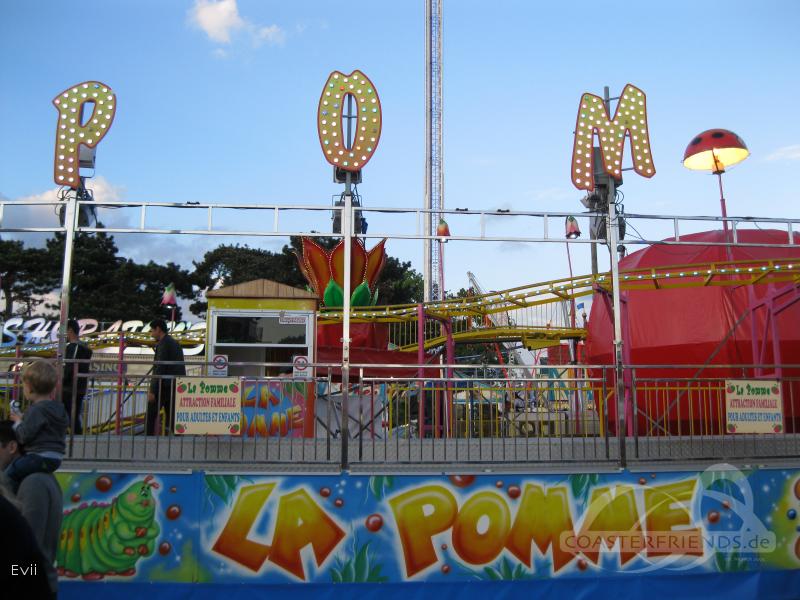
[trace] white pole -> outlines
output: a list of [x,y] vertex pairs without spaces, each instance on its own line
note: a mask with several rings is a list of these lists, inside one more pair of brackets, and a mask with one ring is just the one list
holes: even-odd
[[342,229],[344,236],[344,268],[343,297],[342,362],[342,429],[341,433],[342,439],[342,456],[341,465],[343,469],[347,469],[349,464],[348,451],[349,425],[349,382],[351,333],[350,335],[351,289],[352,231],[352,207],[351,174],[348,170],[346,177],[345,201],[342,216]]
[[65,218],[65,245],[60,298],[60,317],[57,352],[57,371],[58,375],[56,392],[57,398],[61,398],[61,391],[63,372],[61,366],[65,352],[67,337],[67,323],[69,316],[72,258],[73,254],[76,216],[78,206],[76,189],[66,195]]

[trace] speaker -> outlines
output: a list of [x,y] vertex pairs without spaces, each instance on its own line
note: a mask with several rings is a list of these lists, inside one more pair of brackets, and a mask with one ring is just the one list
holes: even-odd
[[333,168],[334,173],[333,182],[343,184],[347,182],[347,176],[350,175],[350,183],[356,185],[362,183],[362,174],[361,170],[355,171],[348,171],[339,167],[335,166]]

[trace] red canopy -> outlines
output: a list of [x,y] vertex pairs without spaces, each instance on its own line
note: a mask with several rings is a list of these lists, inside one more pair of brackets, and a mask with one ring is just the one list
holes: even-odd
[[[351,328],[351,338],[350,363],[354,365],[419,365],[417,352],[402,352],[395,350],[387,350],[389,333],[387,324],[377,323],[352,323]],[[341,363],[342,353],[341,341],[342,331],[342,324],[327,324],[319,326],[317,340],[317,363]],[[415,377],[419,374],[417,366],[404,368],[396,366],[390,367],[376,366],[364,368],[364,376],[384,378],[394,377],[399,378]],[[439,377],[439,370],[434,368],[426,368],[422,375],[426,377]],[[428,364],[437,359],[438,355],[425,353],[424,363]],[[337,380],[341,377],[341,368],[335,368],[332,373]],[[351,379],[358,376],[357,370],[351,370]]]
[[[779,311],[774,311],[774,325],[768,321],[769,312],[763,307],[751,312],[754,302],[780,291],[794,291],[791,283],[733,287],[710,287],[622,292],[623,314],[623,337],[626,347],[626,362],[635,365],[734,365],[765,363],[800,364],[800,302],[792,302],[794,293],[777,297],[772,308],[786,307]],[[725,239],[722,230],[681,236],[681,241],[698,243],[690,246],[654,245],[630,255],[620,262],[620,270],[720,262],[796,258],[800,261],[800,245],[796,248],[732,246],[729,254],[725,246],[707,246],[709,242],[722,243]],[[609,300],[597,292],[593,298],[586,345],[588,364],[612,364],[614,332]],[[772,230],[739,230],[736,235],[741,243],[784,244],[788,242],[788,232]],[[636,370],[640,376],[689,378],[697,375],[698,368]],[[744,373],[742,369],[714,369],[705,369],[699,377],[753,377],[752,372]],[[765,355],[753,351],[753,339],[760,341],[766,336]],[[786,414],[800,415],[800,395],[794,394],[795,407],[786,409]],[[778,335],[780,356],[776,357],[772,349],[774,332]],[[784,369],[784,376],[797,374]],[[800,244],[800,235],[795,234],[795,243]],[[616,415],[611,405],[610,416]],[[685,407],[683,415],[690,414]]]
[[[393,367],[377,366],[364,368],[364,377],[391,378],[389,377],[402,378],[417,377],[419,373],[417,366],[417,356],[416,352],[406,352],[357,348],[351,347],[350,358],[351,365],[394,365]],[[317,348],[317,362],[324,363],[341,363],[342,353],[342,346],[325,346]],[[439,377],[439,370],[438,366],[425,368],[423,377]],[[438,359],[438,355],[426,354],[425,359],[426,365]],[[334,377],[338,382],[341,376],[341,368],[334,368],[332,372]],[[351,381],[358,377],[358,368],[353,367],[351,371]],[[396,365],[410,365],[407,367],[400,367]]]

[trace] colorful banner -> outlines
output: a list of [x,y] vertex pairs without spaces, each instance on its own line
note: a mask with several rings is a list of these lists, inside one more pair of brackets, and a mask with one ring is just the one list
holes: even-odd
[[283,476],[201,473],[184,474],[58,473],[66,507],[57,559],[59,572],[64,579],[87,581],[241,583],[245,584],[512,581],[538,579],[581,578],[588,583],[598,577],[738,573],[800,568],[800,470],[778,469],[741,471],[724,464],[702,472],[541,475],[520,474],[427,476],[305,475]]
[[781,388],[778,380],[726,380],[725,393],[727,432],[732,433],[752,433],[767,434],[783,432],[783,417]]
[[175,433],[187,435],[239,435],[241,431],[241,382],[239,378],[233,377],[181,377],[176,379],[175,416]]
[[314,412],[315,383],[288,379],[282,381],[274,379],[266,380],[253,380],[243,379],[242,430],[248,437],[314,437]]

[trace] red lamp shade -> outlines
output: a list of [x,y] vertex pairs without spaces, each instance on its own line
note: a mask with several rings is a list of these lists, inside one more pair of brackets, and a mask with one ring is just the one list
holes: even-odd
[[708,170],[714,173],[722,173],[726,168],[738,163],[748,157],[750,153],[742,139],[733,132],[723,129],[711,129],[696,135],[686,148],[683,161],[684,166],[693,170]]
[[565,235],[566,239],[575,239],[581,236],[581,232],[578,225],[578,223],[574,216],[568,216],[565,220]]

